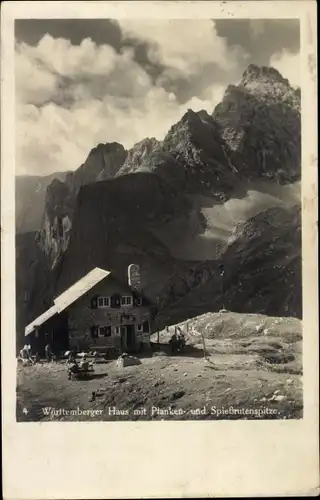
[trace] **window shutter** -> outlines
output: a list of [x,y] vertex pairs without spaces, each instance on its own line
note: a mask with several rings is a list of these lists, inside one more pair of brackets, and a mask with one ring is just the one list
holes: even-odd
[[143,305],[143,301],[142,297],[141,297],[137,295],[136,295],[134,296],[133,297],[133,305],[136,307],[141,307],[139,306]]
[[92,309],[97,309],[97,306],[98,296],[95,296],[91,298],[91,304],[90,304]]
[[121,295],[112,295],[111,298],[111,307],[114,308],[120,308],[121,306]]

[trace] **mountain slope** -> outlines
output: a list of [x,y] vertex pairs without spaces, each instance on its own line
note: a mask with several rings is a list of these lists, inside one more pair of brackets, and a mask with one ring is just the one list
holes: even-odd
[[[237,312],[253,313],[257,312],[268,315],[302,317],[301,213],[301,208],[296,206],[288,209],[278,207],[269,209],[259,214],[236,228],[225,250],[216,262],[216,272],[203,285],[193,290],[184,298],[172,305],[168,303],[157,319],[160,326],[167,323],[169,317],[171,321],[181,321],[187,318],[208,312],[213,312],[223,308]],[[220,274],[220,265],[224,267],[225,273],[223,280]]]
[[119,177],[108,181],[85,186],[79,192],[69,247],[58,266],[60,278],[57,285],[58,289],[63,289],[95,266],[100,266],[111,270],[118,275],[120,279],[126,279],[127,266],[133,262],[140,264],[142,271],[142,282],[145,292],[150,293],[155,298],[166,276],[174,271],[175,264],[170,252],[156,237],[153,233],[154,228],[160,227],[173,217],[177,216],[190,210],[190,204],[187,198],[175,192],[171,187],[156,176],[148,173],[138,173]]

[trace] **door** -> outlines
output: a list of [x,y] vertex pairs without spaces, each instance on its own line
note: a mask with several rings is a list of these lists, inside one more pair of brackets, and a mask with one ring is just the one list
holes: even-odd
[[135,346],[136,348],[135,341],[135,335],[134,326],[132,325],[127,325],[126,328],[126,348],[128,352],[132,352],[135,351]]
[[125,326],[121,326],[120,328],[121,336],[121,353],[126,352],[126,328]]

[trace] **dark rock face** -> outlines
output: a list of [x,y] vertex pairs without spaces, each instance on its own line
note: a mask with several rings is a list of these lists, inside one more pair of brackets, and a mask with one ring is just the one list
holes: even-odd
[[[198,238],[200,233],[210,232],[209,219],[205,217],[214,208],[236,199],[245,199],[253,184],[267,182],[275,188],[300,179],[300,95],[276,70],[250,65],[238,86],[229,86],[222,101],[211,116],[203,110],[197,113],[190,110],[168,132],[163,141],[147,138],[127,151],[118,143],[97,146],[78,170],[68,175],[64,183],[57,180],[48,187],[42,228],[37,237],[38,253],[32,265],[35,275],[42,273],[44,277],[34,281],[29,309],[31,318],[43,311],[51,299],[97,265],[110,270],[121,280],[125,280],[127,267],[131,263],[139,264],[142,272],[142,285],[147,296],[159,306],[158,324],[167,324],[224,307],[240,312],[260,312],[265,314],[301,316],[301,272],[300,209],[292,204],[285,208],[260,208],[258,215],[236,226],[228,241],[219,238],[218,233],[225,234],[223,220],[218,221],[211,240]],[[199,245],[218,245],[214,256],[201,258],[191,253],[184,260],[175,253],[172,242],[181,227],[185,228],[186,238],[181,234],[182,244],[199,240]],[[224,292],[220,274],[221,263],[225,267]],[[25,264],[18,257],[17,266],[21,273]]]
[[69,242],[71,227],[71,221],[73,216],[74,204],[75,200],[71,193],[67,183],[55,180],[47,187],[46,201],[41,230],[37,235],[37,241],[41,250],[48,257],[48,262],[54,263],[61,253],[66,250]]
[[154,235],[153,230],[160,227],[173,217],[179,216],[189,210],[191,206],[189,200],[177,192],[170,186],[153,174],[142,172],[119,177],[112,180],[97,183],[83,187],[79,192],[69,247],[58,266],[59,274],[59,279],[57,283],[57,292],[61,291],[80,278],[94,267],[98,266],[111,270],[122,280],[126,280],[127,267],[133,262],[140,265],[142,274],[141,278],[144,291],[154,299],[169,275],[173,273],[176,264],[169,251]]
[[240,173],[249,179],[260,178],[267,178],[282,184],[296,181],[300,178],[301,150],[300,92],[290,87],[289,82],[281,77],[279,73],[272,68],[261,68],[251,65],[245,72],[239,86],[231,85],[227,88],[223,100],[214,110],[213,117],[220,125],[222,130],[222,136],[232,151],[231,159],[235,162]]
[[73,173],[68,174],[64,183],[54,180],[47,190],[42,227],[38,237],[38,241],[41,249],[47,256],[53,267],[68,247],[77,195],[82,186],[106,179],[114,177],[125,160],[127,153],[123,146],[117,143],[100,144],[90,152],[86,161]]
[[27,233],[39,230],[42,223],[45,204],[46,190],[53,180],[57,179],[64,182],[68,172],[58,172],[51,175],[45,176],[16,176],[15,183],[15,199],[16,221],[16,230],[17,234],[23,233]]
[[50,306],[51,299],[53,295],[53,290],[55,279],[55,273],[51,269],[46,257],[40,249],[36,241],[36,232],[28,232],[30,233],[18,234],[16,237],[16,329],[17,335],[16,339],[17,349],[24,344],[24,329],[26,325]]

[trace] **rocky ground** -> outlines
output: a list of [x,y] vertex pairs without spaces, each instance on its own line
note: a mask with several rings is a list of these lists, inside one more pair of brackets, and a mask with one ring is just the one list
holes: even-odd
[[[302,396],[302,366],[301,351],[302,345],[301,322],[293,318],[275,318],[259,315],[248,315],[222,312],[203,315],[179,325],[186,333],[188,343],[184,353],[172,356],[167,342],[173,330],[160,332],[160,346],[153,346],[157,350],[140,359],[142,364],[120,368],[115,361],[96,363],[94,372],[88,380],[68,380],[65,362],[39,364],[27,367],[18,366],[17,401],[17,421],[84,420],[155,420],[238,419],[279,419],[302,418],[303,401]],[[203,354],[202,333],[205,340],[206,358]],[[96,398],[92,401],[92,391],[96,392]],[[155,333],[153,341],[158,337]]]

